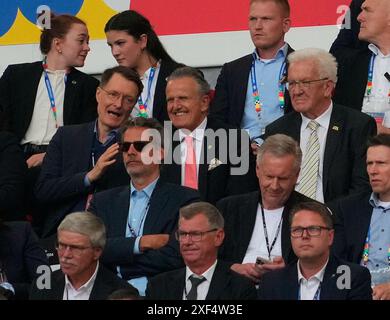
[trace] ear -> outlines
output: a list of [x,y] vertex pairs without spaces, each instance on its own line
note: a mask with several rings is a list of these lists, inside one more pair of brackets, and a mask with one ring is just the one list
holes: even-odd
[[102,89],[99,87],[97,87],[95,97],[96,95],[96,99],[99,105],[100,102],[102,93]]
[[62,53],[62,39],[58,38],[53,38],[52,43],[51,49],[53,49],[58,53]]
[[332,246],[334,238],[334,229],[330,230],[329,231],[329,244],[328,242],[329,247]]
[[202,95],[201,102],[201,112],[204,113],[208,113],[210,101],[210,96],[208,95],[204,95],[203,97]]
[[102,255],[102,251],[104,251],[100,248],[94,248],[94,251],[93,258],[95,261],[99,260],[100,256]]
[[325,89],[324,96],[328,98],[332,98],[333,92],[335,88],[335,83],[333,81],[329,80],[327,80],[325,86],[326,86]]
[[222,244],[224,240],[225,236],[224,230],[223,229],[219,229],[216,231],[215,240],[215,245],[216,247],[220,247]]
[[138,41],[139,41],[141,45],[141,49],[143,49],[143,50],[147,47],[148,37],[146,34],[142,34],[139,39]]
[[286,33],[290,30],[291,24],[291,19],[289,18],[284,18],[283,21],[283,29],[284,33]]
[[259,180],[260,176],[260,167],[258,163],[257,162],[256,160],[256,175]]

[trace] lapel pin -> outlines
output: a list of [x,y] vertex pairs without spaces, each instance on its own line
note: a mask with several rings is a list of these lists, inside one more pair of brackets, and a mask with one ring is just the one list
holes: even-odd
[[208,145],[208,148],[209,150],[212,149],[212,145]]
[[78,83],[77,82],[76,80],[72,80],[72,84],[74,85]]
[[338,126],[334,126],[333,125],[332,130],[337,131],[339,131],[339,127]]

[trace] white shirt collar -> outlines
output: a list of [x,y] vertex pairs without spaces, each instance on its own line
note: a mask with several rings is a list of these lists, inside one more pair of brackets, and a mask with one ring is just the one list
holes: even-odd
[[99,266],[99,261],[98,261],[94,272],[90,279],[84,284],[79,288],[77,289],[74,288],[67,275],[65,275],[65,287],[71,288],[73,290],[77,292],[90,290],[94,284]]
[[205,119],[201,122],[197,128],[196,128],[191,132],[187,129],[179,129],[179,133],[180,141],[183,141],[184,138],[189,135],[190,136],[194,139],[200,142],[202,142],[203,141],[204,133],[207,123],[207,117],[205,117]]
[[[142,80],[146,79],[147,80],[149,78],[151,70],[153,66],[150,67],[150,68],[145,71],[145,73],[139,78]],[[159,69],[161,63],[160,60],[159,60],[156,65],[156,70]]]
[[370,43],[368,46],[369,50],[375,54],[375,55],[383,58],[384,57],[390,57],[390,54],[386,55],[383,54],[378,47],[374,44]]
[[186,281],[190,279],[188,278],[193,275],[196,277],[198,277],[203,276],[207,281],[211,282],[212,277],[214,273],[217,263],[218,260],[216,260],[212,266],[203,273],[201,274],[203,275],[198,275],[192,272],[190,268],[187,265],[186,268],[186,278],[185,276]]
[[298,283],[300,283],[302,279],[309,281],[314,278],[317,279],[320,283],[321,281],[322,283],[325,272],[326,267],[328,263],[329,260],[329,258],[321,269],[320,271],[319,271],[314,275],[308,279],[305,278],[302,273],[301,274],[299,259],[297,263],[298,275]]
[[[333,109],[333,102],[331,101],[330,105],[326,111],[314,120],[315,121],[320,124],[320,126],[326,129],[327,130],[329,126],[331,114]],[[302,121],[302,126],[303,128],[307,128],[308,123],[313,120],[306,117],[301,113]]]

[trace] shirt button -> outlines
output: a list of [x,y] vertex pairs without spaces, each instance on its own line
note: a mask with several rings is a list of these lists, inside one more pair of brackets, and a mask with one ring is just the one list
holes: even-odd
[[381,229],[381,232],[384,232],[384,229]]
[[376,267],[379,267],[379,264],[376,264]]
[[383,248],[379,248],[380,252],[382,249]]

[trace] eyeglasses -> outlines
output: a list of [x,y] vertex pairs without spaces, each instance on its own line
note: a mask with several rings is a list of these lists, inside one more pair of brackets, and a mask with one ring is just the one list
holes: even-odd
[[326,77],[327,78],[323,78],[314,80],[294,81],[290,81],[286,82],[286,88],[289,90],[291,90],[297,87],[302,88],[306,88],[304,89],[310,88],[311,84],[317,82],[322,81],[330,79]]
[[56,250],[60,253],[62,254],[67,248],[73,254],[77,256],[81,255],[86,249],[93,248],[92,246],[86,246],[88,247],[74,245],[70,245],[59,242],[57,242],[55,246]]
[[323,229],[327,230],[331,230],[331,228],[320,226],[309,226],[307,227],[293,227],[290,229],[291,235],[294,238],[298,238],[302,237],[305,230],[306,230],[308,235],[312,237],[319,237]]
[[152,141],[134,141],[132,142],[123,142],[119,144],[119,145],[121,152],[128,152],[128,151],[130,148],[132,144],[137,152],[142,152],[143,148]]
[[210,230],[202,232],[185,232],[178,230],[176,231],[175,235],[177,240],[180,241],[184,241],[184,239],[190,239],[194,242],[198,242],[202,240],[203,236],[208,233],[213,232],[219,230],[216,228]]
[[123,95],[123,94],[116,91],[109,91],[103,88],[104,87],[98,87],[107,94],[107,96],[111,102],[114,102],[123,97],[123,106],[127,108],[132,108],[136,102],[135,97],[134,97],[127,95]]

